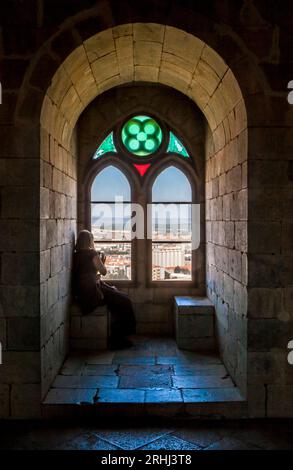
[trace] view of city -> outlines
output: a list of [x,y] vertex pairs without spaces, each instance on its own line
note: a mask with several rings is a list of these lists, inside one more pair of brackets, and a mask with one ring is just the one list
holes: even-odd
[[96,250],[104,252],[107,257],[106,261],[107,273],[104,279],[107,280],[131,280],[131,243],[99,243],[95,242]]
[[[153,281],[176,280],[191,280],[191,261],[192,257],[191,238],[191,204],[174,204],[170,205],[160,204],[152,204],[152,228],[151,237],[153,241],[152,250],[152,277]],[[126,204],[121,213],[117,217],[113,209],[113,216],[109,217],[108,209],[105,217],[104,204],[92,204],[92,230],[97,251],[104,251],[107,257],[106,264],[108,272],[104,279],[113,280],[131,280],[131,237],[139,236],[132,230],[131,209],[130,204]]]
[[152,278],[154,281],[175,280],[191,280],[191,260],[192,254],[191,247],[191,243],[153,243],[152,248]]

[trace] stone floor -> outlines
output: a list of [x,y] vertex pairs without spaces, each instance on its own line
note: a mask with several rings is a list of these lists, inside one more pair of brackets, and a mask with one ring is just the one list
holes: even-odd
[[61,449],[70,450],[173,450],[258,450],[293,449],[293,421],[274,420],[251,421],[247,420],[235,421],[199,421],[170,423],[161,421],[160,425],[152,423],[138,424],[136,420],[121,424],[108,422],[106,424],[77,426],[63,423],[63,424],[34,422],[0,422],[0,449],[51,450]]
[[[50,405],[94,405],[111,404],[123,404],[142,405],[140,409],[137,405],[134,411],[151,411],[153,405],[161,405],[160,409],[164,408],[164,415],[169,410],[175,415],[182,415],[192,410],[192,404],[199,404],[242,403],[243,399],[226,370],[218,355],[214,354],[189,352],[178,349],[174,340],[167,338],[153,338],[136,336],[133,347],[126,350],[116,351],[74,352],[69,356],[52,385],[44,402],[44,407],[47,412],[53,409]],[[84,413],[87,407],[83,407]]]

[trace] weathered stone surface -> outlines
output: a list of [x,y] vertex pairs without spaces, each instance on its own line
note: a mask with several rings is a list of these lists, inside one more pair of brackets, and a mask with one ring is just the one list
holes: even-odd
[[280,244],[280,247],[282,251],[282,253],[287,254],[285,253],[292,254],[293,250],[293,224],[292,222],[290,223],[284,223],[282,226],[282,240]]
[[38,352],[20,351],[4,351],[3,354],[3,363],[1,366],[1,370],[0,383],[17,383],[19,384],[27,382],[36,383],[40,380],[40,357]]
[[293,412],[293,386],[275,385],[268,385],[268,403],[267,407],[268,411],[268,416],[276,418],[287,418],[288,416],[292,416]]
[[[0,166],[0,181],[1,185],[16,187],[17,186],[23,187],[26,186],[31,188],[34,184],[38,184],[39,180],[39,172],[38,161],[34,159],[26,158],[21,158],[23,157],[16,152],[14,156],[19,156],[19,158],[5,158],[5,141],[4,143],[5,134],[3,130],[1,133],[3,141],[1,141],[1,148],[2,156]],[[17,140],[17,133],[16,129],[12,128],[13,134],[9,136],[11,140]],[[17,145],[23,146],[23,143],[17,141]]]
[[[38,246],[39,233],[38,235],[38,223],[35,218],[33,219],[22,219],[0,220],[0,248],[2,252],[7,251],[14,251],[18,250],[20,251],[29,252],[34,249]],[[22,235],[21,239],[19,236],[20,232]]]
[[251,288],[248,292],[248,313],[249,317],[256,318],[277,318],[278,314],[279,314],[282,307],[282,289],[256,288]]
[[274,384],[282,381],[283,377],[283,364],[280,355],[273,352],[268,353],[266,352],[250,352],[248,355],[248,378],[249,384]]
[[252,254],[254,255],[250,255],[248,277],[249,275],[249,283],[251,287],[262,287],[267,288],[269,287],[274,288],[282,286],[282,281],[284,278],[284,272],[290,273],[291,267],[290,258],[273,255],[265,254],[261,255],[257,254]]
[[175,28],[167,26],[165,32],[164,46],[163,47],[165,51],[184,58],[186,61],[196,64],[199,58],[204,45],[201,41],[191,35],[186,33],[182,31],[178,34]]
[[[37,253],[4,253],[2,256],[2,278],[3,282],[11,286],[18,285],[24,286],[37,284],[39,279],[39,257]],[[17,269],[14,267],[17,266]]]
[[235,224],[235,248],[240,251],[242,252],[246,252],[247,250],[247,241],[248,237],[247,230],[247,226],[246,222],[240,222],[236,221]]
[[148,323],[146,322],[157,324],[157,323],[168,322],[170,315],[170,307],[169,303],[162,304],[154,304],[151,302],[146,303],[134,303],[134,307],[135,309],[137,322],[141,322]]
[[228,194],[223,196],[223,219],[226,220],[231,220],[232,202],[233,195],[232,194]]
[[[97,35],[96,35],[89,39],[84,42],[85,48],[89,61],[92,62],[100,57],[111,53],[115,51],[115,46],[111,29],[109,29]],[[70,63],[68,60],[68,65],[66,65],[67,69],[69,66],[77,68],[74,64],[74,58],[72,55],[70,58]],[[76,55],[77,58],[79,58],[79,51]],[[85,58],[82,60],[86,60]]]
[[4,218],[31,219],[37,218],[39,215],[39,202],[38,198],[34,193],[33,188],[27,187],[8,187],[2,189],[2,215]]
[[232,278],[241,281],[242,275],[242,257],[241,252],[240,252],[236,250],[229,250],[228,256],[229,258],[229,273]]
[[126,375],[121,377],[119,381],[119,388],[124,389],[142,389],[149,388],[147,389],[164,388],[171,388],[171,379],[170,375],[166,374],[153,374],[149,373],[147,374],[138,374],[135,376],[128,376]]
[[279,161],[275,160],[271,161],[258,160],[254,161],[250,161],[248,164],[248,169],[250,177],[249,183],[251,188],[270,187],[274,187],[279,186],[279,182],[287,180],[288,167],[288,163],[285,161]]
[[159,67],[161,59],[162,51],[162,44],[154,42],[146,41],[142,41],[134,43],[134,64],[137,65],[150,66],[155,67]]
[[233,279],[229,276],[225,274],[223,274],[223,280],[224,298],[225,302],[227,302],[230,307],[233,308],[234,302],[234,283]]
[[205,46],[202,52],[202,58],[210,65],[220,78],[222,78],[229,67],[227,65],[220,56],[211,48],[206,45]]
[[29,350],[33,351],[38,349],[40,342],[40,334],[39,323],[38,319],[34,318],[14,317],[10,317],[7,322],[7,344],[9,349],[14,350]]
[[10,407],[10,390],[9,385],[1,385],[0,390],[0,418],[2,419],[6,419],[9,417]]
[[249,241],[250,239],[249,247],[251,252],[255,252],[259,254],[264,253],[280,253],[281,249],[281,234],[282,230],[281,223],[275,222],[271,223],[267,222],[251,222],[249,226]]
[[82,334],[83,334],[85,338],[89,338],[93,337],[94,338],[99,337],[103,338],[106,336],[107,338],[107,323],[108,321],[106,316],[89,316],[87,317],[88,318],[84,317],[81,319],[82,327],[81,325],[82,330]]
[[103,306],[99,307],[90,314],[88,315],[82,315],[80,308],[74,304],[70,308],[71,313],[70,328],[70,341],[72,349],[104,349],[107,347],[108,331],[108,314],[107,307]]
[[241,220],[247,220],[248,212],[247,203],[248,205],[247,198],[247,190],[242,190],[233,194],[232,204],[231,209],[231,216],[232,220],[240,221]]
[[[14,418],[40,418],[41,414],[40,400],[41,402],[40,385],[38,384],[16,384],[12,386],[11,393],[11,416]],[[29,402],[30,406],[27,406]]]
[[234,386],[230,378],[228,377],[223,378],[214,376],[199,377],[185,376],[174,376],[173,379],[174,386],[177,388],[186,389],[196,389],[219,388],[230,388]]
[[266,389],[264,384],[259,385],[249,385],[247,395],[248,409],[248,413],[249,417],[264,418],[266,415],[266,408],[265,404],[266,400]]
[[39,307],[38,303],[39,293],[39,287],[37,286],[34,287],[30,286],[0,286],[0,305],[2,305],[3,313],[5,317],[15,316],[19,317],[20,316],[33,317],[39,315]]
[[[212,96],[217,87],[218,87],[220,80],[219,76],[215,73],[208,63],[202,60],[200,60],[197,65],[194,76],[194,79],[207,91],[210,96]],[[209,80],[207,80],[207,75],[209,78]]]
[[0,317],[0,341],[1,353],[6,349],[7,341],[7,337],[6,339],[7,334],[6,321],[5,319]]
[[104,376],[100,375],[92,376],[79,376],[81,375],[76,376],[72,375],[72,376],[57,375],[57,376],[52,385],[52,388],[57,388],[62,389],[67,388],[74,389],[105,388],[115,389],[118,384],[118,377],[114,376]]
[[57,275],[54,276],[49,278],[47,282],[48,298],[48,308],[49,308],[55,304],[58,300],[59,296],[59,276]]
[[45,245],[47,249],[51,248],[57,244],[57,227],[56,220],[52,219],[49,219],[46,224],[44,228],[45,232],[45,237],[46,243]]
[[245,286],[239,282],[235,281],[234,284],[234,306],[235,310],[238,315],[246,316],[247,314],[247,290]]
[[205,298],[179,297],[175,297],[174,309],[176,341],[179,348],[195,350],[199,347],[199,350],[206,349],[213,349],[214,345],[214,308],[209,299]]
[[61,246],[57,246],[50,249],[50,272],[52,277],[56,274],[60,272],[63,268],[62,248]]
[[[278,127],[280,126],[274,128],[256,127],[251,130],[251,138],[249,141],[249,152],[254,160],[277,160],[281,154],[283,159],[291,159],[292,155],[292,135],[290,132],[290,127]],[[264,169],[264,165],[268,168],[273,168],[271,167],[280,168],[284,163],[275,161],[268,165],[264,162],[263,166],[260,161],[259,163]]]
[[47,280],[50,276],[50,250],[45,250],[47,251],[42,251],[40,254],[40,281],[42,282]]
[[251,319],[248,324],[248,347],[250,351],[268,351],[274,348],[282,348],[287,347],[288,343],[292,338],[293,327],[292,326],[292,320],[285,322],[275,319]]
[[225,239],[226,237],[225,243],[228,248],[232,248],[232,250],[235,246],[235,226],[234,222],[226,222],[225,227],[226,235]]
[[134,41],[142,41],[163,42],[164,38],[165,30],[165,26],[163,25],[152,23],[135,23],[133,26],[133,33]]

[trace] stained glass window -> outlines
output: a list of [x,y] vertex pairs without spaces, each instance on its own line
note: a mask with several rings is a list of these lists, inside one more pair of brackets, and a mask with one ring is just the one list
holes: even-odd
[[113,136],[113,132],[111,132],[104,140],[98,148],[93,158],[96,159],[98,159],[99,158],[107,153],[113,152],[117,153],[117,150],[115,146]]
[[[91,230],[94,235],[96,250],[104,251],[107,256],[107,279],[122,281],[130,281],[133,277],[132,243],[142,227],[142,222],[135,222],[135,238],[132,226],[134,214],[130,183],[127,168],[131,167],[141,178],[141,183],[154,169],[153,165],[160,160],[168,162],[167,154],[173,154],[172,160],[188,159],[191,164],[192,159],[182,141],[162,123],[150,116],[139,114],[125,120],[121,125],[115,126],[98,147],[93,157],[94,160],[112,154],[113,158],[105,157],[108,164],[105,169],[102,158],[102,170],[97,173],[91,187]],[[192,275],[192,187],[185,173],[175,166],[166,167],[158,174],[151,188],[151,219],[147,221],[147,230],[151,237],[152,255],[152,281],[192,281]],[[125,173],[118,168],[120,160],[125,162]],[[99,169],[101,159],[92,166]],[[148,190],[142,185],[138,192]]]
[[126,122],[122,129],[122,141],[127,150],[131,153],[135,155],[144,157],[152,154],[158,150],[162,142],[163,134],[160,126],[154,119],[148,116],[135,116]]
[[150,163],[148,164],[134,164],[134,166],[137,170],[141,176],[144,176],[147,171],[151,165]]
[[170,133],[169,142],[167,150],[168,153],[176,153],[186,158],[189,158],[189,155],[186,149],[179,139],[171,132]]

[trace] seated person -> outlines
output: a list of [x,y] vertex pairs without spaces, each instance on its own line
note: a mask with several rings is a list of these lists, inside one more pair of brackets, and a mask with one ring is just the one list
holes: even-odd
[[82,230],[78,235],[73,258],[73,295],[79,303],[84,314],[91,313],[96,307],[107,304],[111,314],[111,319],[109,345],[111,349],[121,349],[132,346],[132,342],[127,337],[135,333],[136,325],[135,317],[132,303],[128,295],[120,291],[116,287],[111,286],[100,279],[100,275],[106,275],[107,271],[105,264],[106,256],[100,253],[95,250],[93,234],[86,230]]

